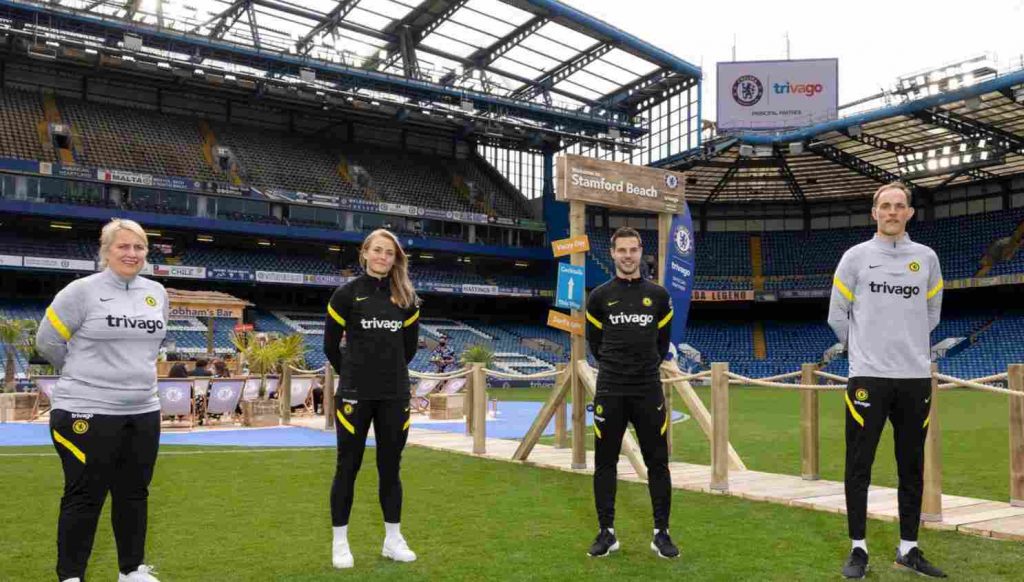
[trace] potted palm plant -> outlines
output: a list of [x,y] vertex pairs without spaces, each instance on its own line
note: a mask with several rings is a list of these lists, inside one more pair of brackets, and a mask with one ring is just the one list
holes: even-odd
[[277,425],[279,420],[279,404],[267,398],[267,375],[283,372],[285,366],[294,365],[303,365],[305,348],[304,339],[299,333],[271,339],[248,332],[233,334],[232,341],[243,363],[248,366],[251,375],[260,376],[258,396],[255,400],[244,400],[241,404],[244,426],[266,426]]
[[15,375],[16,361],[16,355],[20,353],[28,357],[34,349],[34,339],[38,325],[34,320],[24,319],[2,319],[0,323],[0,346],[5,354],[4,361],[4,373],[2,390],[6,394],[0,394],[0,409],[4,409],[0,417],[12,420],[30,420],[37,395],[25,393],[21,394],[15,393],[16,387]]
[[475,344],[465,349],[461,355],[460,361],[466,365],[470,365],[476,363],[482,364],[486,368],[492,364],[494,357],[494,351],[488,346],[481,344]]

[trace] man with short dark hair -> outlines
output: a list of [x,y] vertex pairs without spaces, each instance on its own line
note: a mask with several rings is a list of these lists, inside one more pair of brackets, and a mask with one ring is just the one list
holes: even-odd
[[845,396],[846,414],[846,453],[845,486],[849,532],[853,548],[841,572],[848,578],[864,578],[868,567],[866,536],[867,495],[875,453],[887,418],[893,425],[899,482],[898,495],[901,537],[894,565],[928,577],[945,577],[944,573],[926,560],[917,545],[923,490],[924,447],[930,413],[931,387],[930,331],[939,324],[943,283],[938,257],[931,248],[911,241],[905,227],[914,213],[909,189],[904,184],[894,183],[880,187],[873,196],[872,218],[878,223],[875,237],[848,250],[841,259],[834,278],[828,322],[849,353],[849,380]]
[[669,519],[671,500],[671,479],[668,467],[668,448],[666,434],[671,412],[665,405],[659,367],[669,349],[671,324],[673,313],[669,293],[662,287],[640,276],[642,242],[638,231],[625,227],[617,230],[611,238],[611,253],[616,269],[615,278],[598,287],[589,295],[586,306],[587,338],[591,351],[599,366],[594,407],[595,459],[594,492],[600,530],[589,551],[591,557],[603,557],[620,548],[614,529],[615,500],[617,481],[617,465],[623,437],[629,422],[635,427],[648,475],[648,486],[653,506],[654,532],[651,548],[662,558],[676,558],[680,554],[669,534]]
[[450,366],[454,365],[456,360],[454,351],[447,345],[447,337],[443,335],[439,338],[437,346],[432,351],[430,355],[430,361],[435,367],[436,372],[439,374],[444,373]]
[[205,359],[197,359],[194,367],[190,375],[193,377],[210,377],[214,374],[207,368],[209,362]]

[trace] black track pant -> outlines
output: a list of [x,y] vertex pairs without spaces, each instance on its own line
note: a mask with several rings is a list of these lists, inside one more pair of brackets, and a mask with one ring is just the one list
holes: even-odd
[[898,499],[901,540],[916,541],[918,536],[923,490],[924,447],[931,403],[931,379],[893,379],[862,377],[850,378],[845,396],[846,416],[846,452],[845,485],[849,534],[851,539],[864,539],[866,534],[867,495],[871,479],[871,472],[879,440],[887,419],[891,421],[894,430],[895,450],[899,482],[898,487]]
[[410,416],[408,399],[380,400],[359,400],[343,399],[339,395],[336,400],[337,463],[331,494],[332,526],[344,526],[348,524],[354,497],[354,483],[362,462],[368,430],[372,422],[374,428],[379,486],[379,497],[385,523],[397,523],[401,521],[402,498],[402,487],[400,477],[401,455],[407,440]]
[[118,557],[119,570],[123,573],[134,571],[143,563],[147,528],[147,510],[148,486],[152,477],[159,446],[160,416],[158,411],[134,415],[77,414],[62,410],[52,410],[50,418],[51,438],[62,462],[65,485],[59,513],[57,547],[58,551],[57,574],[59,580],[77,577],[84,579],[87,564],[92,548],[100,514],[108,491],[112,499],[112,522]]
[[660,385],[654,386],[643,396],[611,396],[598,394],[594,402],[595,459],[594,492],[599,528],[614,528],[615,501],[617,486],[617,466],[623,438],[628,423],[633,423],[648,473],[648,485],[653,507],[654,528],[667,529],[669,525],[671,498],[671,479],[668,467],[668,450],[666,434],[671,412],[666,409]]

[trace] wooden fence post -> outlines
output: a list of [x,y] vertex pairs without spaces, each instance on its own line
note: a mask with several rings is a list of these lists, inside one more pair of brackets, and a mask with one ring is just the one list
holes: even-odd
[[[1012,506],[1024,507],[1024,398],[1010,396],[1009,428],[1010,448],[1010,502]],[[1011,364],[1008,369],[1008,383],[1009,389],[1018,392],[1024,392],[1024,364]]]
[[334,428],[335,406],[335,389],[334,385],[335,377],[335,373],[333,367],[330,363],[325,363],[324,384],[322,391],[322,407],[325,419],[325,430],[331,430]]
[[486,454],[486,430],[487,408],[486,376],[482,364],[476,363],[472,365],[472,385],[473,396],[472,400],[473,440],[473,453],[479,455]]
[[728,363],[713,363],[711,367],[712,373],[712,441],[711,453],[712,461],[712,476],[710,486],[712,490],[726,492],[729,488],[728,478],[729,462],[728,452],[729,436],[729,392]]
[[[800,422],[801,434],[801,475],[804,480],[818,480],[820,476],[820,414],[819,391],[811,389],[803,389],[801,393],[801,418]],[[816,373],[817,365],[806,363],[801,365],[801,383],[807,385],[818,384]]]
[[942,469],[941,446],[941,427],[938,403],[938,379],[934,376],[938,371],[938,364],[932,363],[931,368],[932,375],[931,382],[931,398],[929,414],[927,418],[928,430],[925,443],[924,456],[924,480],[921,515],[921,520],[928,522],[937,522],[942,520]]

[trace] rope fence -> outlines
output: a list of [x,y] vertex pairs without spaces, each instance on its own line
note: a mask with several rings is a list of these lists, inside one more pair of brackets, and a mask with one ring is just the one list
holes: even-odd
[[484,373],[489,376],[501,379],[518,380],[531,380],[538,379],[553,378],[562,373],[557,370],[548,371],[531,374],[513,374],[485,368]]
[[830,390],[846,390],[846,385],[797,384],[781,383],[749,378],[729,371],[726,375],[730,378],[729,384],[742,384],[759,386],[773,388],[778,388],[802,390],[817,390],[821,391]]
[[409,371],[410,378],[411,377],[419,379],[440,380],[448,380],[458,378],[468,377],[471,372],[471,368],[461,368],[453,372],[441,374],[435,374],[410,370]]
[[[976,380],[964,380],[935,372],[934,378],[948,382],[950,384],[941,385],[938,387],[948,386],[957,386],[975,390],[1007,395],[1017,397],[1024,397],[1024,392],[1020,392],[1002,388],[987,385],[981,383]],[[993,377],[985,377],[977,380],[986,380]],[[1003,374],[1004,378],[1007,375]]]

